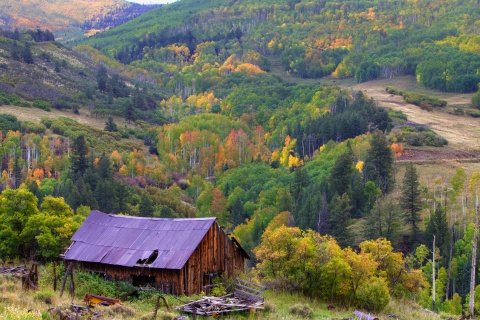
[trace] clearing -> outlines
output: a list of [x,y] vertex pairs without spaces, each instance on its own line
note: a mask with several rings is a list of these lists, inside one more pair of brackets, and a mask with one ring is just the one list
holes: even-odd
[[[39,123],[42,118],[51,118],[55,119],[60,117],[64,117],[72,119],[82,124],[85,124],[103,130],[108,117],[93,117],[88,110],[84,108],[80,109],[80,114],[75,114],[71,111],[65,111],[54,109],[54,108],[49,112],[33,107],[22,107],[10,105],[0,106],[0,114],[10,114],[16,116],[19,121],[29,121]],[[114,116],[113,118],[118,127],[121,128],[125,126],[131,127],[133,126],[127,123],[124,118]]]
[[[457,108],[465,109],[470,105],[472,94],[464,94],[444,93],[433,90],[422,88],[417,84],[413,76],[404,76],[391,79],[385,79],[356,84],[349,86],[348,88],[355,91],[363,91],[367,96],[371,97],[377,102],[379,106],[390,108],[394,110],[400,110],[407,115],[409,121],[424,125],[437,133],[447,139],[449,143],[448,147],[457,152],[465,152],[471,156],[476,155],[477,158],[480,153],[480,119],[471,117],[467,115],[459,116],[448,113]],[[392,86],[402,91],[411,91],[431,96],[448,101],[448,107],[444,109],[435,108],[432,112],[425,111],[414,105],[406,103],[401,96],[391,95],[384,90],[388,86]],[[444,151],[439,154],[445,154]]]

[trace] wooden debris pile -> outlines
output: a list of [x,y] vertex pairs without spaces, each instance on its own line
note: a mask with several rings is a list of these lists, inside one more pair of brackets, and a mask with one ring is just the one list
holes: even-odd
[[52,308],[48,309],[48,313],[53,317],[56,315],[63,320],[76,320],[80,319],[80,317],[84,316],[88,316],[88,319],[94,320],[97,319],[101,319],[103,316],[103,314],[98,312],[92,312],[88,307],[72,304],[69,310],[62,310],[58,308]]
[[0,267],[0,274],[7,274],[15,276],[20,278],[23,276],[24,276],[28,275],[29,271],[29,269],[25,266],[18,266],[14,267]]
[[219,297],[204,297],[198,300],[190,302],[175,308],[177,310],[196,315],[201,315],[208,316],[224,314],[232,312],[252,310],[263,310],[264,299],[262,296],[266,288],[241,279],[236,279],[234,293]]
[[224,314],[232,312],[242,311],[254,309],[263,309],[263,301],[259,301],[253,302],[244,300],[236,297],[232,294],[228,294],[228,295],[220,297],[204,297],[201,299],[190,302],[181,306],[176,307],[175,309],[183,312],[206,316],[210,316]]

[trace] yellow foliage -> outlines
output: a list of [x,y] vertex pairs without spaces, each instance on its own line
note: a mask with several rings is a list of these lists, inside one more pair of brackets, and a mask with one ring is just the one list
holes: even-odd
[[360,172],[362,172],[364,166],[364,162],[362,161],[358,161],[355,167],[356,167],[356,169]]

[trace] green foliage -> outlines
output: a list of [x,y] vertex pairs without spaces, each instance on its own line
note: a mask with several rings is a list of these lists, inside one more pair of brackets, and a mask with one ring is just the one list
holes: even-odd
[[40,291],[36,292],[33,298],[34,301],[37,301],[42,302],[48,305],[50,305],[54,303],[56,297],[56,293],[52,290],[42,290],[44,291]]
[[382,279],[378,278],[373,278],[371,281],[367,282],[362,286],[358,289],[357,297],[359,301],[358,305],[361,308],[371,312],[379,312],[385,308],[388,304],[390,300],[388,285]]
[[370,146],[370,150],[365,160],[364,170],[367,181],[372,181],[381,189],[383,193],[387,193],[393,189],[393,154],[387,143],[386,138],[382,132],[377,130],[371,135]]
[[402,192],[400,202],[405,214],[405,221],[412,226],[411,235],[411,239],[412,243],[416,243],[419,232],[418,228],[420,228],[418,224],[420,220],[420,212],[422,208],[420,188],[420,184],[417,172],[415,166],[411,163],[406,166],[406,171],[404,177],[403,184],[401,188]]
[[447,106],[447,102],[446,101],[420,94],[411,92],[403,91],[402,94],[403,97],[406,102],[409,103],[416,105],[428,111],[432,111],[434,107],[435,108],[442,108]]
[[472,103],[475,108],[480,109],[480,91],[478,92],[476,92],[472,97]]
[[403,93],[403,92],[398,90],[394,87],[390,86],[387,86],[385,90],[387,93],[395,95],[402,95]]
[[297,316],[303,318],[308,318],[306,319],[313,318],[314,314],[312,309],[311,309],[309,305],[305,304],[296,304],[290,308],[290,314],[294,315],[292,316]]
[[75,272],[75,278],[76,286],[75,291],[76,295],[83,298],[88,293],[92,293],[98,295],[109,297],[118,297],[116,290],[115,282],[111,281],[106,281],[101,275],[87,272]]
[[46,102],[47,101],[38,100],[34,100],[32,104],[33,107],[46,111],[51,111],[51,107],[50,103]]
[[448,141],[429,128],[422,126],[400,126],[391,132],[391,140],[395,141],[399,143],[405,143],[409,145],[416,146],[423,146],[442,147],[448,144]]
[[1,114],[0,117],[0,129],[3,135],[7,135],[5,134],[10,130],[15,131],[20,130],[20,123],[17,118],[13,115],[5,114]]

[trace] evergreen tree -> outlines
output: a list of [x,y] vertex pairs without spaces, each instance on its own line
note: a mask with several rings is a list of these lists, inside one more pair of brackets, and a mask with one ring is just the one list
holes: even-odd
[[407,165],[402,187],[400,203],[405,215],[405,221],[412,226],[412,240],[413,244],[418,241],[419,229],[418,223],[420,220],[420,212],[422,207],[421,198],[421,194],[419,182],[417,173],[415,168],[412,163]]
[[145,217],[152,217],[155,210],[154,203],[150,195],[146,194],[143,194],[140,200],[139,205],[139,212],[140,216]]
[[331,194],[336,194],[343,195],[345,192],[347,195],[351,195],[351,188],[354,170],[353,166],[354,160],[353,154],[350,149],[347,152],[339,156],[335,162],[334,166],[332,169],[329,180],[331,187]]
[[398,237],[401,224],[402,213],[399,204],[391,196],[387,196],[378,199],[374,204],[371,210],[366,214],[365,218],[364,233],[366,238],[369,239],[385,238],[393,243]]
[[26,43],[21,52],[21,57],[24,62],[28,64],[33,64],[34,62],[33,53],[32,55],[30,44],[28,43]]
[[435,211],[431,217],[428,224],[425,234],[425,240],[427,244],[433,243],[433,237],[435,234],[435,241],[436,247],[440,248],[440,254],[442,258],[446,261],[448,257],[448,248],[450,241],[450,231],[448,223],[446,214],[442,205],[437,205]]
[[328,221],[330,234],[337,240],[339,245],[344,246],[344,247],[350,244],[350,241],[352,236],[350,231],[348,227],[350,226],[351,211],[352,207],[350,204],[350,200],[347,194],[340,196],[337,193],[333,198],[330,204],[329,213],[330,211],[329,223]]
[[365,161],[364,169],[365,175],[367,181],[373,181],[382,191],[385,194],[392,190],[394,182],[393,177],[393,172],[394,160],[392,151],[389,147],[385,135],[380,130],[376,130],[372,135],[370,143],[370,150]]
[[15,189],[19,187],[21,183],[22,179],[22,168],[19,162],[19,158],[21,157],[16,154],[20,153],[16,150],[14,157],[13,173],[14,183],[14,187]]
[[12,39],[18,41],[20,40],[20,34],[18,29],[16,27],[13,33]]
[[98,90],[102,92],[106,92],[107,91],[107,87],[108,79],[107,70],[105,66],[104,65],[100,65],[98,70],[97,73],[97,86]]
[[113,117],[111,116],[109,116],[107,122],[106,121],[104,130],[107,131],[112,132],[116,132],[118,131],[117,124],[113,121]]
[[107,155],[103,154],[100,158],[99,160],[98,167],[98,174],[100,178],[100,179],[107,180],[112,180],[113,178],[113,168],[110,159],[111,158]]
[[113,188],[113,183],[109,180],[100,180],[97,184],[95,191],[95,198],[98,204],[98,207],[100,211],[108,213],[117,213],[116,207],[117,203],[117,198]]
[[130,100],[128,100],[125,106],[124,112],[124,116],[127,120],[130,124],[130,122],[135,120],[134,106],[133,105]]
[[71,160],[72,164],[71,166],[72,174],[75,179],[82,176],[83,174],[89,166],[87,157],[88,153],[88,148],[86,140],[84,135],[80,135],[73,141]]

